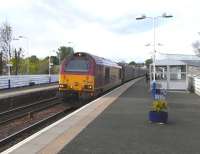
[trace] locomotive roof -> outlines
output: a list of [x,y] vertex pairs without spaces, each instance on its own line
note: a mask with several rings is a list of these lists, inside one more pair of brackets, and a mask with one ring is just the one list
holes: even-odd
[[96,56],[88,53],[82,52],[78,52],[74,54],[84,54],[89,56],[93,58],[94,59],[96,64],[110,66],[118,68],[121,68],[121,66],[120,66],[115,62],[111,61],[111,60]]

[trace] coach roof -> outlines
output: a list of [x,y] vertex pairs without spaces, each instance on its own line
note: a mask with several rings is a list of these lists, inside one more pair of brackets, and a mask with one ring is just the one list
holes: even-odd
[[120,66],[115,62],[111,61],[111,60],[96,56],[85,52],[78,52],[73,55],[86,55],[90,57],[94,60],[96,64],[101,65],[111,66],[112,67],[121,68],[121,66]]

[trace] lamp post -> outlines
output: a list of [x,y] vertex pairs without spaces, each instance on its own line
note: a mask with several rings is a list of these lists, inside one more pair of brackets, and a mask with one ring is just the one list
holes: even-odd
[[27,74],[31,73],[30,72],[29,67],[29,38],[25,36],[20,35],[19,37],[18,35],[18,38],[23,39],[25,39],[27,44]]
[[[10,62],[11,58],[8,52],[8,61],[6,65],[8,68],[8,87],[10,90],[11,86],[11,81],[10,83],[11,75],[11,67],[13,66]],[[13,38],[12,40],[16,41],[20,39],[18,38]]]
[[156,66],[155,68],[156,53],[155,44],[156,40],[155,21],[156,20],[159,18],[170,18],[174,16],[170,15],[167,15],[165,12],[162,16],[150,17],[149,17],[145,15],[140,16],[142,17],[137,17],[136,20],[141,20],[149,18],[150,19],[153,21],[153,54],[154,52],[153,57],[153,87],[155,86],[156,78]]
[[52,62],[51,64],[51,52],[49,52],[49,83],[51,83],[51,68],[53,64]]

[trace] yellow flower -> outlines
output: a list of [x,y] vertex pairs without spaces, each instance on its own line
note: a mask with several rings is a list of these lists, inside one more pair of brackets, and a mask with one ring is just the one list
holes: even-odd
[[162,110],[167,109],[167,102],[164,100],[156,100],[154,101],[153,102],[153,106],[152,106],[154,111],[157,111],[158,112]]

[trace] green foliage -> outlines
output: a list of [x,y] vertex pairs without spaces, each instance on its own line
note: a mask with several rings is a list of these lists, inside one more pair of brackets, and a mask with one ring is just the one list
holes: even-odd
[[59,58],[56,56],[51,56],[51,61],[53,64],[54,65],[59,65]]
[[36,55],[31,55],[33,56],[29,57],[29,62],[32,63],[38,63],[39,61],[39,57],[38,59]]
[[48,57],[46,57],[46,58],[40,61],[38,73],[41,74],[48,74],[49,72],[49,64]]
[[19,48],[19,50],[15,49],[14,51],[14,55],[12,59],[11,60],[11,61],[13,65],[12,70],[13,68],[13,73],[16,75],[18,75],[20,67],[21,67],[21,61],[23,56],[23,52],[22,48]]
[[60,69],[59,65],[54,65],[51,69],[51,74],[58,74],[59,73],[59,69]]
[[148,66],[151,64],[152,64],[152,59],[148,59],[146,60],[145,61],[145,65]]
[[[48,74],[49,72],[49,58],[48,56],[42,59],[40,59],[35,55],[33,55],[29,57],[24,58],[23,56],[23,52],[21,48],[13,50],[12,55],[11,61],[12,65],[11,70],[11,74],[16,74],[14,75],[23,74]],[[57,56],[51,56],[50,58],[51,63],[53,64],[50,69],[51,74],[58,74],[59,72],[59,65],[62,60],[67,57],[73,54],[74,52],[73,48],[69,47],[62,46],[57,50],[60,52],[57,52]],[[4,63],[3,58],[3,54],[4,53],[0,52],[0,74],[2,74],[3,66]]]
[[32,57],[26,58],[26,61],[29,61],[27,62],[29,65],[29,74],[38,74],[40,66],[40,60],[41,59],[37,58],[38,57],[34,55],[30,56]]
[[58,49],[57,56],[60,57],[60,61],[61,61],[67,57],[73,54],[74,53],[74,49],[71,47],[62,46]]
[[[46,57],[43,59],[39,59],[37,56],[33,55],[33,56],[26,58],[20,57],[18,60],[14,58],[11,59],[12,66],[13,65],[11,69],[12,71],[11,73],[13,74],[32,74],[48,74],[49,72],[49,59],[50,58]],[[52,64],[53,62],[53,66],[51,66],[51,74],[58,74],[59,72],[59,67],[58,62],[59,64],[58,58],[56,56],[52,56],[51,59]],[[16,67],[17,69],[17,73],[16,72]]]
[[135,61],[132,61],[128,64],[131,65],[135,65],[136,64]]
[[27,74],[28,68],[28,64],[27,66],[28,60],[26,59],[21,58],[20,61],[19,71],[18,74]]

